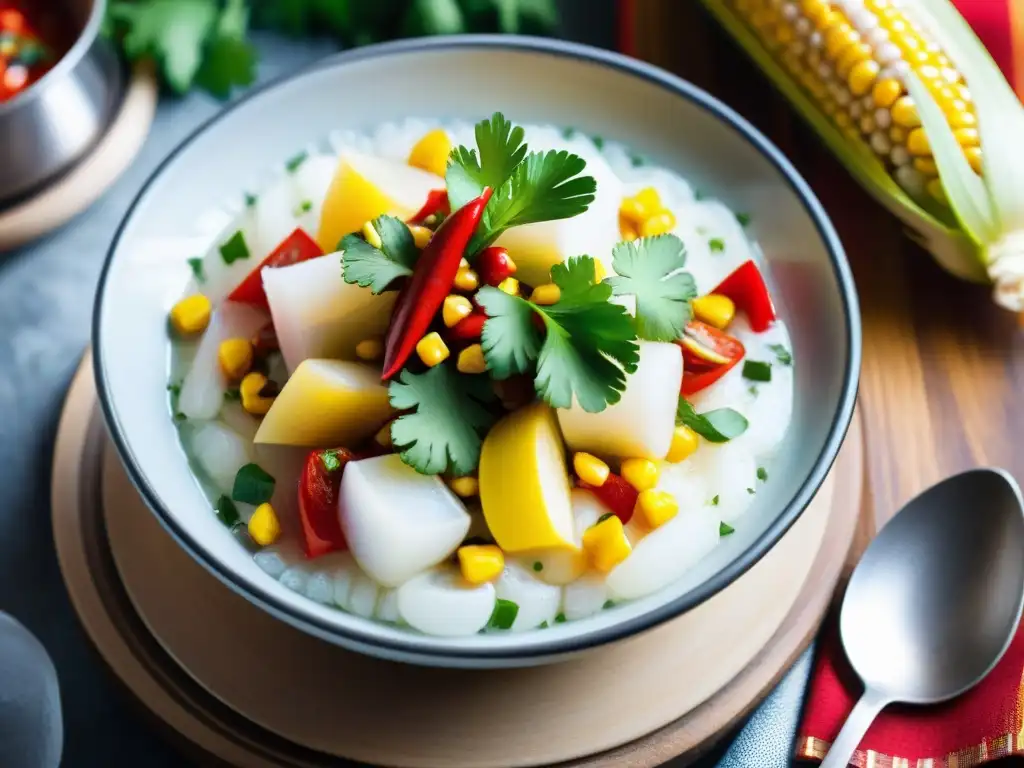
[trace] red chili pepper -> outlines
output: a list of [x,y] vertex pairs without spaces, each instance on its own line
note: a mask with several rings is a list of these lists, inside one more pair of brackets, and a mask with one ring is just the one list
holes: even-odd
[[767,329],[776,319],[775,309],[762,275],[754,261],[748,259],[722,281],[711,293],[726,296],[733,301],[737,309],[746,313],[752,331],[759,333]]
[[228,296],[228,300],[252,305],[269,311],[269,304],[263,286],[261,270],[266,267],[283,267],[324,255],[323,249],[301,228],[296,228],[255,268],[247,276]]
[[[338,512],[338,497],[343,470],[348,462],[357,459],[357,455],[344,448],[326,451],[317,449],[308,454],[299,483],[298,494],[298,505],[305,553],[308,558],[314,558],[332,551],[348,549],[342,532]],[[336,467],[329,457],[334,457],[337,461]]]
[[421,224],[428,218],[433,215],[447,216],[450,212],[449,202],[446,189],[437,189],[430,191],[426,202],[417,213],[412,216],[408,221],[409,224]]
[[517,268],[514,262],[509,256],[508,252],[504,247],[492,246],[480,252],[473,265],[481,281],[486,285],[497,286],[505,279],[515,274]]
[[681,389],[682,395],[691,395],[709,386],[720,379],[740,361],[745,354],[745,348],[739,340],[705,323],[698,321],[691,321],[686,327],[683,340],[677,343],[681,346],[684,363],[684,372]]
[[382,380],[388,380],[402,368],[427,330],[445,298],[451,292],[463,253],[479,223],[492,192],[490,188],[485,188],[482,194],[448,217],[435,233],[418,258],[412,275],[397,299],[385,340],[385,359]]
[[485,314],[474,312],[461,320],[454,326],[448,330],[447,335],[451,341],[475,341],[481,338],[483,327],[487,317]]
[[581,481],[580,486],[590,491],[621,520],[622,524],[627,524],[633,515],[638,496],[638,491],[617,473],[610,472],[605,482],[600,486],[591,486]]

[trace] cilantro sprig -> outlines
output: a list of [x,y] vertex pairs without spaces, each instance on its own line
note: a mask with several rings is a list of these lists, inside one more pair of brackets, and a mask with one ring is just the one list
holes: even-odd
[[692,275],[682,271],[686,260],[685,246],[677,236],[669,234],[621,242],[613,248],[613,267],[617,275],[606,279],[616,296],[633,295],[636,300],[636,323],[638,336],[649,341],[673,342],[679,339],[692,316],[690,301],[696,297],[696,286]]
[[677,406],[676,425],[689,427],[709,442],[716,443],[724,443],[744,433],[750,424],[743,415],[730,408],[717,409],[699,414],[691,403],[684,397],[680,397]]
[[460,375],[447,365],[439,365],[418,374],[405,370],[389,385],[390,404],[397,410],[408,411],[393,422],[391,429],[392,443],[399,449],[402,460],[422,474],[437,474],[447,471],[463,476],[475,470],[479,462],[483,436],[496,420],[496,413],[488,406],[496,399],[485,377]]
[[377,248],[372,245],[359,233],[348,234],[341,241],[339,248],[342,252],[343,276],[346,283],[369,287],[374,295],[383,292],[398,278],[411,275],[419,252],[409,228],[400,220],[391,216],[383,215],[370,222],[380,237],[381,247]]
[[[552,280],[561,290],[560,300],[551,306],[539,306],[491,287],[482,288],[475,298],[487,315],[481,340],[488,369],[495,378],[506,378],[514,374],[527,372],[536,364],[535,388],[539,396],[554,408],[570,408],[574,400],[587,412],[598,412],[619,401],[626,384],[626,375],[635,372],[640,357],[633,321],[623,307],[610,301],[612,289],[606,282],[595,283],[595,262],[590,256],[578,256],[552,268]],[[544,330],[543,338],[533,319],[540,317]]]
[[586,163],[583,159],[566,151],[528,152],[523,129],[512,125],[501,112],[495,112],[490,119],[481,121],[475,128],[477,151],[460,145],[452,150],[446,172],[446,185],[453,210],[479,196],[486,186],[494,190],[478,229],[466,252],[468,260],[497,240],[504,231],[515,226],[569,218],[585,212],[594,199],[597,184],[592,176],[582,176]]

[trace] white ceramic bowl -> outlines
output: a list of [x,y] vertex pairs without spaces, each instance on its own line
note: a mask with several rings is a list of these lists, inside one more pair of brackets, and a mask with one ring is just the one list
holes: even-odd
[[[168,157],[140,192],[116,235],[101,277],[92,331],[97,384],[108,427],[135,484],[164,526],[188,552],[230,587],[281,619],[333,643],[385,658],[447,666],[505,666],[541,663],[629,636],[685,612],[724,588],[760,558],[801,514],[833,462],[852,415],[860,363],[860,326],[855,290],[841,246],[820,204],[780,152],[743,119],[703,91],[660,70],[615,54],[573,44],[517,37],[446,37],[386,44],[345,53],[252,93],[199,129]],[[184,253],[174,246],[205,212],[248,188],[265,168],[336,128],[363,128],[406,117],[480,119],[498,108],[515,121],[567,125],[627,143],[657,163],[677,171],[736,210],[751,211],[754,235],[765,253],[776,302],[791,334],[796,363],[794,418],[770,483],[746,515],[743,526],[681,581],[652,596],[541,631],[450,639],[427,637],[328,608],[292,592],[262,572],[212,513],[207,499],[194,482],[166,406],[168,342],[165,317],[189,278]]]

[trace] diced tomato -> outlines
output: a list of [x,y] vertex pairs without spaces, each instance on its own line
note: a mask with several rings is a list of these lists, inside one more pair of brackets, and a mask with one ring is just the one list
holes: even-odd
[[704,389],[720,379],[740,361],[745,354],[745,348],[739,340],[701,321],[691,321],[686,327],[683,340],[679,342],[684,360],[684,372],[681,390],[682,394],[688,396]]
[[620,475],[610,472],[605,482],[600,486],[592,486],[580,481],[580,486],[590,491],[621,520],[622,524],[627,524],[632,518],[639,492]]
[[298,489],[298,507],[303,536],[304,551],[307,557],[315,558],[333,551],[348,549],[341,529],[338,511],[338,496],[343,472],[347,463],[358,458],[353,452],[343,448],[329,450],[313,450],[307,456]]
[[744,312],[753,331],[759,333],[767,329],[776,319],[775,309],[762,275],[753,260],[748,260],[727,276],[711,293],[726,296],[733,301],[737,309]]
[[296,228],[255,268],[247,276],[227,298],[232,301],[249,304],[270,311],[260,272],[264,267],[284,267],[324,255],[323,249],[301,228]]

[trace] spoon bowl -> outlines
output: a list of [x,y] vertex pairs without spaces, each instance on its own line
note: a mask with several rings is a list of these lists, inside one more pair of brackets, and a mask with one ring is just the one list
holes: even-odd
[[848,659],[864,683],[866,690],[831,748],[821,768],[845,767],[874,717],[888,703],[932,704],[950,699],[973,687],[991,671],[1008,647],[1016,631],[1024,605],[1024,511],[1019,486],[1009,474],[997,469],[977,469],[958,474],[934,485],[907,503],[881,530],[859,562],[848,585],[840,614],[840,634]]

